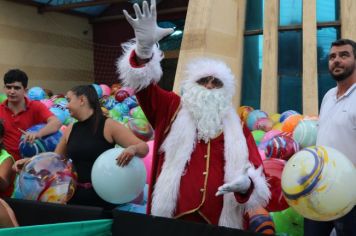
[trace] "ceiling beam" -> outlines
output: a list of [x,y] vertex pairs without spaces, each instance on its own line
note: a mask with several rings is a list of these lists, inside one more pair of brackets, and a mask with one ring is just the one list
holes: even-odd
[[66,11],[72,9],[83,7],[95,6],[98,5],[116,3],[123,2],[126,0],[95,0],[91,1],[79,2],[73,3],[69,3],[57,5],[44,5],[39,8],[39,12],[44,12],[55,11],[59,12],[62,11]]

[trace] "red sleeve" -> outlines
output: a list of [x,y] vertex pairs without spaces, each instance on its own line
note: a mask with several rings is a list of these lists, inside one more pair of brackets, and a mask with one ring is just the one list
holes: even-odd
[[[243,130],[246,141],[248,147],[249,155],[249,160],[252,165],[256,168],[259,168],[262,164],[262,160],[258,151],[258,149],[251,133],[247,126],[243,124]],[[247,192],[243,194],[239,193],[234,193],[236,201],[237,201],[242,204],[248,201],[254,189],[254,184],[251,178],[250,177],[251,183],[250,187]]]
[[31,109],[33,109],[32,113],[34,114],[35,123],[46,123],[49,117],[54,116],[54,115],[45,105],[38,101],[32,101],[32,105]]
[[237,202],[239,202],[241,204],[245,203],[249,200],[250,196],[252,193],[254,189],[254,184],[251,178],[250,177],[251,184],[247,192],[243,194],[241,193],[234,193],[235,198]]
[[255,168],[259,168],[262,164],[262,160],[260,156],[259,152],[254,139],[250,131],[246,125],[244,123],[243,125],[243,129],[244,135],[246,139],[247,144],[249,153],[249,161],[253,164]]

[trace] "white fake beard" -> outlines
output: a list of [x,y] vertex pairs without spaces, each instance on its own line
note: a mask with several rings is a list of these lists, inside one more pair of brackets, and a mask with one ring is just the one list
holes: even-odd
[[231,100],[230,96],[226,95],[224,89],[207,89],[200,85],[194,83],[193,85],[186,84],[182,97],[182,101],[183,107],[187,109],[190,113],[195,121],[195,125],[197,129],[197,136],[198,140],[203,140],[207,143],[211,139],[216,137],[223,129],[223,119],[225,116],[229,107],[231,106]]

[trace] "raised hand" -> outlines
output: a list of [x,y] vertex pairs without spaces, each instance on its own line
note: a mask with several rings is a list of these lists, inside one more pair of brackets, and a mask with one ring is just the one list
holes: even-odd
[[151,4],[149,8],[147,1],[144,1],[142,5],[142,12],[137,2],[133,6],[136,17],[135,19],[130,16],[126,10],[122,11],[125,17],[134,30],[137,44],[136,51],[137,56],[142,59],[152,58],[152,53],[153,47],[157,42],[174,31],[172,28],[160,28],[157,24],[156,0],[151,0]]

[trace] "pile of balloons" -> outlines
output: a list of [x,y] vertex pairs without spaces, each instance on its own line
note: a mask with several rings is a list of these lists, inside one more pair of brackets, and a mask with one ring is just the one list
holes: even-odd
[[[92,84],[92,85],[96,91],[101,103],[103,113],[110,117],[116,121],[121,123],[128,127],[136,136],[145,141],[153,140],[154,132],[152,126],[151,126],[138,103],[134,94],[134,90],[128,87],[123,87],[119,84],[114,84],[110,87],[105,84]],[[28,92],[27,95],[29,99],[41,101],[63,124],[62,131],[70,124],[77,121],[71,117],[67,107],[67,101],[63,95],[59,94],[48,97],[45,92],[45,90],[40,87],[31,87]],[[6,99],[6,96],[2,99]]]
[[[251,131],[259,150],[263,163],[264,171],[271,188],[271,199],[266,208],[273,220],[275,233],[279,235],[303,235],[303,217],[318,221],[330,221],[341,217],[348,213],[356,204],[356,182],[351,180],[356,179],[356,170],[350,160],[339,151],[325,146],[316,146],[317,129],[318,117],[302,115],[295,111],[289,110],[282,113],[269,115],[261,110],[256,110],[248,106],[243,106],[238,109],[238,113],[241,119]],[[266,213],[252,212],[252,221],[249,230],[267,234],[271,233],[272,226]],[[260,231],[264,228],[268,231]]]
[[[241,119],[247,126],[250,129],[257,146],[263,162],[264,172],[271,187],[271,192],[272,196],[266,208],[273,220],[275,228],[275,233],[285,233],[289,235],[302,235],[303,229],[303,217],[297,212],[290,207],[284,195],[281,183],[282,179],[282,173],[288,160],[295,154],[303,148],[310,146],[315,145],[316,141],[317,127],[318,117],[304,116],[293,110],[289,110],[282,113],[268,114],[261,110],[255,109],[249,106],[240,106],[237,111]],[[252,229],[250,229],[255,232],[260,232]],[[286,214],[291,217],[285,217]],[[288,225],[294,225],[290,228]],[[261,232],[265,234],[270,232]]]

